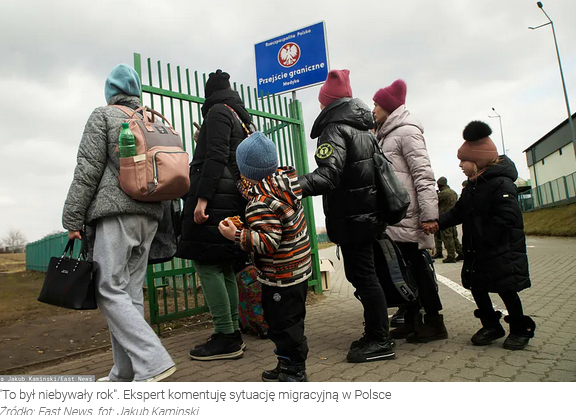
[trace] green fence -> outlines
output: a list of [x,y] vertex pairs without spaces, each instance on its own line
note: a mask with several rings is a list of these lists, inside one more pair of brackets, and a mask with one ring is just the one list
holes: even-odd
[[523,212],[548,206],[552,206],[563,203],[570,203],[576,201],[576,172],[566,176],[564,176],[531,189],[518,195],[520,205]]
[[[27,244],[26,249],[26,269],[45,272],[47,269],[49,261],[51,257],[58,257],[62,255],[68,241],[67,232],[48,236],[40,240]],[[79,240],[75,242],[73,253],[73,257],[78,257],[81,245]]]
[[[201,106],[204,101],[202,97],[207,76],[202,74],[158,61],[154,63],[149,58],[143,61],[139,54],[134,54],[134,67],[141,77],[143,94],[142,98],[143,104],[160,111],[181,134],[185,148],[192,158],[194,152],[193,129],[193,122],[202,123]],[[293,165],[301,176],[309,171],[307,159],[305,136],[301,102],[278,96],[268,96],[264,98],[258,98],[256,89],[234,83],[232,88],[238,91],[252,117],[255,127],[271,138],[277,146],[280,165]],[[201,292],[200,286],[191,261],[176,258],[170,262],[148,267],[147,284],[151,323],[156,324],[201,313],[207,311]],[[44,239],[27,245],[27,269],[45,270],[51,255],[60,255],[66,243],[66,233],[49,240]],[[308,197],[304,204],[312,248],[313,276],[308,282],[317,293],[322,291],[312,199]]]

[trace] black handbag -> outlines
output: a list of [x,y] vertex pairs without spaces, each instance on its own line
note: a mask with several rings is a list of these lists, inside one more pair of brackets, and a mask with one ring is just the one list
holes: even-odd
[[69,309],[82,310],[89,310],[97,308],[96,300],[95,267],[93,262],[85,260],[86,256],[84,240],[82,238],[82,245],[78,259],[71,258],[75,240],[71,239],[66,246],[61,257],[51,257],[42,289],[38,298],[38,301],[48,304]]
[[374,142],[378,149],[373,155],[374,169],[376,185],[380,193],[383,200],[385,215],[385,219],[388,225],[393,225],[401,221],[405,216],[410,203],[410,196],[403,185],[397,177],[393,170],[391,163],[381,151],[375,139]]

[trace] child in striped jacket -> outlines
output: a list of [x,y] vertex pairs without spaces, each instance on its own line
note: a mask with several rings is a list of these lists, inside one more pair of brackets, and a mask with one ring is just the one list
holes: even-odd
[[236,161],[242,178],[239,184],[240,191],[248,200],[246,211],[246,227],[238,228],[229,220],[223,220],[218,227],[223,236],[234,241],[244,250],[251,253],[254,264],[260,272],[258,279],[262,284],[262,304],[265,319],[269,325],[268,337],[275,343],[278,362],[276,369],[262,372],[262,381],[307,381],[305,366],[308,351],[307,340],[304,334],[305,302],[308,289],[307,281],[312,272],[310,245],[302,202],[302,193],[295,170],[291,167],[278,167],[278,158],[275,144],[260,132],[255,132],[243,141],[236,150]]

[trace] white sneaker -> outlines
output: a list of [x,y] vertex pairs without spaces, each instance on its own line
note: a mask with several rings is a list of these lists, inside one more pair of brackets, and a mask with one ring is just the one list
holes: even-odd
[[96,382],[111,382],[111,379],[107,376],[105,377],[103,377],[96,380]]
[[174,365],[165,371],[151,378],[138,381],[139,382],[159,382],[167,378],[172,375],[176,372],[176,366]]

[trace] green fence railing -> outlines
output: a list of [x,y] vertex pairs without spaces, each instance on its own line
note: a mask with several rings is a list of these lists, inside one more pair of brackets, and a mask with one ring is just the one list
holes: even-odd
[[576,202],[576,172],[571,174],[543,184],[519,194],[518,198],[522,211],[524,212],[548,206],[553,206],[561,203]]
[[[37,271],[46,272],[51,257],[58,257],[62,255],[68,241],[67,232],[65,232],[48,236],[40,240],[30,243],[26,245],[26,269]],[[81,245],[80,241],[76,241],[73,252],[73,257],[78,257]]]

